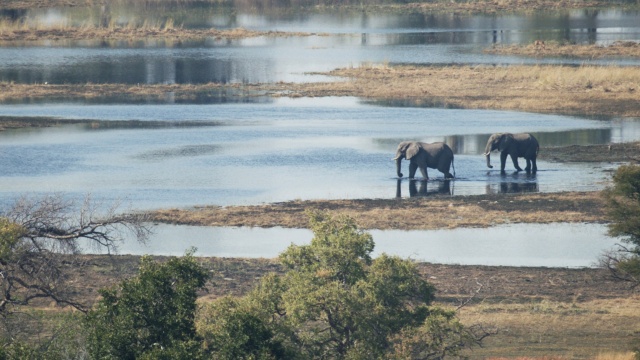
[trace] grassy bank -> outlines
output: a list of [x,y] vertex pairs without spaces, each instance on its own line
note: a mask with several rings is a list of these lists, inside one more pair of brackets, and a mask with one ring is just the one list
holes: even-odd
[[74,27],[63,25],[53,25],[29,26],[20,22],[5,22],[0,22],[0,42],[29,41],[56,40],[85,40],[98,39],[102,41],[113,40],[165,39],[175,41],[210,38],[219,39],[236,39],[256,37],[260,36],[271,37],[305,36],[316,35],[311,33],[272,31],[254,31],[241,28],[220,30],[215,28],[203,29],[187,29],[173,26],[173,22],[155,25],[148,24],[125,26],[114,25],[106,27],[100,27],[89,25]]
[[485,53],[497,55],[516,55],[532,57],[569,57],[591,59],[610,57],[636,58],[640,57],[640,43],[629,41],[617,41],[611,44],[603,45],[591,45],[563,44],[556,42],[542,42],[538,41],[527,45],[497,45],[485,50]]
[[322,74],[336,77],[342,81],[315,83],[218,84],[132,85],[118,84],[30,84],[0,83],[0,102],[11,102],[58,99],[72,100],[93,99],[122,99],[126,97],[128,101],[151,101],[164,102],[170,93],[173,100],[178,102],[205,101],[216,96],[218,91],[227,91],[226,96],[316,97],[329,96],[355,96],[384,104],[427,107],[509,110],[543,113],[612,117],[640,117],[640,67],[602,66],[583,66],[575,67],[548,65],[540,66],[391,66],[381,65],[338,69]]
[[598,192],[569,192],[565,193],[543,193],[506,195],[448,196],[408,199],[319,200],[294,201],[279,203],[250,206],[235,206],[223,207],[213,206],[197,207],[190,209],[176,209],[158,210],[152,214],[154,221],[168,223],[213,226],[236,226],[305,228],[308,224],[307,210],[328,210],[349,215],[354,218],[363,229],[399,229],[403,230],[424,229],[448,229],[460,227],[486,227],[509,223],[598,222],[606,221],[603,207],[604,203]]

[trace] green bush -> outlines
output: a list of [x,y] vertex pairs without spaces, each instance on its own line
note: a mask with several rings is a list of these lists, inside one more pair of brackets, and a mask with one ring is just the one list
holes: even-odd
[[630,246],[620,246],[617,252],[613,252],[604,256],[601,262],[604,266],[610,269],[616,278],[640,284],[640,166],[634,165],[623,165],[618,168],[613,178],[613,186],[603,192],[607,205],[607,212],[610,220],[609,231],[610,236],[620,236]]
[[141,259],[139,276],[122,282],[117,287],[101,290],[102,298],[94,309],[88,313],[86,321],[89,330],[88,341],[90,354],[93,358],[108,359],[196,359],[200,357],[200,340],[196,335],[195,318],[197,291],[204,286],[208,278],[208,272],[196,262],[191,253],[181,258],[174,258],[165,263],[159,263],[146,256]]
[[607,208],[608,214],[612,222],[609,226],[609,234],[612,236],[621,236],[625,237],[625,241],[635,246],[630,250],[637,254],[640,254],[640,166],[634,165],[623,165],[618,168],[613,178],[613,187],[606,189],[603,193],[607,202]]
[[262,278],[258,286],[248,295],[240,299],[223,299],[206,306],[199,316],[198,329],[212,358],[269,359],[275,358],[300,359],[320,358],[346,359],[407,358],[406,354],[440,354],[455,354],[461,347],[473,342],[471,334],[455,319],[454,312],[441,310],[430,306],[436,290],[422,278],[413,262],[384,254],[372,259],[374,244],[370,234],[358,229],[353,219],[346,216],[332,216],[324,212],[310,213],[310,224],[314,234],[311,244],[300,246],[292,245],[279,256],[286,270],[284,275],[271,274]]

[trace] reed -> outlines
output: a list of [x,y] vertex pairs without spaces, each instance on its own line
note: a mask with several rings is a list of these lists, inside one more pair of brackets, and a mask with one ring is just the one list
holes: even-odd
[[521,45],[497,45],[487,49],[483,52],[491,54],[512,55],[519,55],[533,57],[569,57],[591,59],[610,57],[640,57],[640,43],[632,41],[617,41],[607,45],[591,44],[592,45],[560,43],[556,41],[535,44],[537,41],[529,44]]

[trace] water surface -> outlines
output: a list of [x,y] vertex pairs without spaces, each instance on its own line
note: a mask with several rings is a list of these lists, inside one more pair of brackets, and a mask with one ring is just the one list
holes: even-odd
[[373,63],[406,64],[536,64],[540,63],[640,65],[640,60],[613,58],[602,59],[534,58],[483,54],[483,49],[496,44],[530,44],[535,40],[608,45],[615,41],[640,41],[640,12],[616,9],[600,10],[577,10],[520,14],[400,14],[329,10],[324,12],[266,11],[260,13],[214,6],[204,7],[197,3],[182,4],[177,8],[158,6],[139,7],[126,4],[84,8],[35,9],[22,12],[12,12],[4,16],[30,24],[79,26],[83,24],[98,26],[140,24],[145,23],[163,25],[169,19],[186,28],[214,27],[223,29],[240,27],[252,30],[299,32],[318,34],[313,36],[263,37],[234,40],[208,38],[191,41],[165,39],[131,40],[30,41],[5,44],[0,52],[0,80],[22,83],[127,83],[131,84],[184,83],[262,83],[283,81],[300,82],[325,81],[326,77],[308,74],[312,72],[324,72],[337,68]]
[[[488,137],[492,132],[532,132],[544,147],[640,140],[639,122],[631,120],[599,121],[575,117],[496,111],[380,107],[366,104],[352,98],[325,98],[321,99],[280,99],[263,104],[191,105],[88,105],[66,104],[31,106],[1,106],[0,116],[41,116],[110,120],[132,119],[157,122],[198,121],[217,124],[212,126],[152,128],[144,127],[103,128],[84,125],[0,132],[0,197],[5,203],[22,194],[64,192],[81,198],[87,193],[104,200],[130,202],[134,208],[144,209],[205,204],[227,205],[264,203],[297,199],[385,198],[428,195],[435,192],[456,195],[530,191],[540,192],[602,189],[609,181],[608,169],[614,169],[617,164],[563,164],[538,161],[538,174],[514,173],[509,163],[506,173],[487,168],[482,153]],[[426,183],[397,179],[393,159],[398,142],[411,139],[428,142],[445,141],[454,149],[456,180],[444,183],[439,172],[430,169],[431,182]],[[499,164],[499,157],[496,152],[492,163]]]
[[[385,253],[419,261],[443,264],[517,266],[574,267],[594,267],[603,252],[613,249],[619,240],[606,236],[606,226],[599,224],[558,224],[514,224],[483,229],[461,228],[450,230],[409,231],[391,230],[369,230],[375,242],[374,256]],[[129,240],[121,246],[120,253],[125,254],[183,255],[187,248],[197,247],[197,256],[264,258],[275,258],[291,244],[302,245],[309,244],[314,235],[307,229],[209,227],[160,225],[155,228],[155,233],[146,245]]]

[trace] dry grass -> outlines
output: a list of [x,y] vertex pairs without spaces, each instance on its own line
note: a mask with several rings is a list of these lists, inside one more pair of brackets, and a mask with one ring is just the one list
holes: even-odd
[[486,50],[485,53],[507,55],[520,55],[534,57],[567,57],[588,58],[590,59],[608,57],[626,57],[635,58],[640,57],[640,43],[629,41],[618,41],[608,45],[588,45],[562,44],[555,42],[547,42],[542,45],[533,43],[526,45],[498,45]]
[[283,83],[267,84],[141,85],[112,84],[56,85],[0,83],[0,101],[23,99],[46,99],[59,97],[67,99],[109,97],[118,94],[127,96],[130,100],[154,98],[161,101],[170,91],[177,100],[185,101],[207,95],[211,90],[228,89],[240,96],[266,95],[275,97],[284,96],[289,97],[350,96],[401,103],[405,105],[453,108],[511,110],[533,112],[601,116],[640,117],[640,67],[602,66],[588,66],[572,67],[548,65],[542,66],[506,66],[502,67],[486,66],[367,66],[339,69],[326,73],[346,80],[323,83]]
[[520,11],[527,11],[575,9],[616,7],[629,6],[629,3],[613,1],[608,1],[588,0],[584,1],[576,0],[537,0],[533,1],[523,0],[479,0],[475,1],[439,1],[417,2],[404,5],[391,5],[405,11],[410,10],[424,13],[439,12],[446,12],[487,13],[494,13]]
[[458,313],[464,323],[470,324],[481,323],[499,330],[498,334],[487,339],[484,349],[475,349],[470,355],[479,358],[498,355],[507,358],[525,355],[530,358],[543,357],[556,357],[564,359],[578,358],[589,359],[633,359],[632,349],[638,338],[640,318],[640,299],[637,295],[627,298],[608,299],[577,303],[573,302],[539,301],[515,304],[482,304],[464,308]]
[[111,24],[105,27],[90,25],[85,25],[77,27],[73,27],[66,24],[29,24],[18,22],[4,21],[0,22],[0,42],[51,40],[82,40],[91,39],[110,40],[161,39],[177,41],[182,40],[210,38],[223,39],[237,39],[264,36],[271,37],[310,36],[315,34],[298,32],[266,31],[254,31],[241,28],[222,30],[213,28],[207,29],[185,29],[174,24],[172,19],[162,23],[156,24],[145,22],[141,24],[132,23],[123,25]]
[[574,67],[546,65],[543,66],[446,66],[442,67],[434,66],[419,67],[409,66],[378,66],[340,69],[331,72],[332,75],[349,78],[356,97],[399,99],[418,105],[465,108],[514,110],[531,112],[640,117],[640,67],[600,66],[586,66]]
[[190,209],[176,209],[158,210],[152,214],[154,221],[169,223],[214,226],[236,226],[305,228],[308,224],[307,210],[328,210],[333,212],[346,214],[354,218],[362,229],[442,229],[462,227],[486,227],[509,223],[600,222],[606,221],[603,209],[603,201],[598,192],[569,192],[567,193],[550,193],[507,195],[493,195],[441,197],[414,199],[387,199],[299,201],[251,206],[241,206],[219,207],[209,206]]
[[[365,9],[369,11],[386,11],[419,12],[429,13],[436,12],[493,12],[546,10],[553,9],[594,8],[630,6],[628,2],[621,1],[587,0],[537,0],[533,1],[521,0],[491,0],[457,1],[440,0],[425,2],[416,2],[391,4],[381,1],[371,1],[364,5],[357,1],[347,1],[341,2],[341,8],[356,8],[360,10]],[[43,7],[99,5],[103,0],[2,0],[0,8],[23,9]],[[262,9],[273,6],[273,2],[266,0],[252,0],[248,1],[237,0],[230,2],[239,8]],[[333,8],[337,6],[335,1],[314,1],[294,0],[289,3],[295,7],[308,8],[329,7]],[[188,3],[194,0],[144,0],[145,2],[154,4],[169,3]],[[219,0],[197,0],[203,2],[214,4],[229,3],[229,1]],[[126,3],[136,0],[111,0]]]

